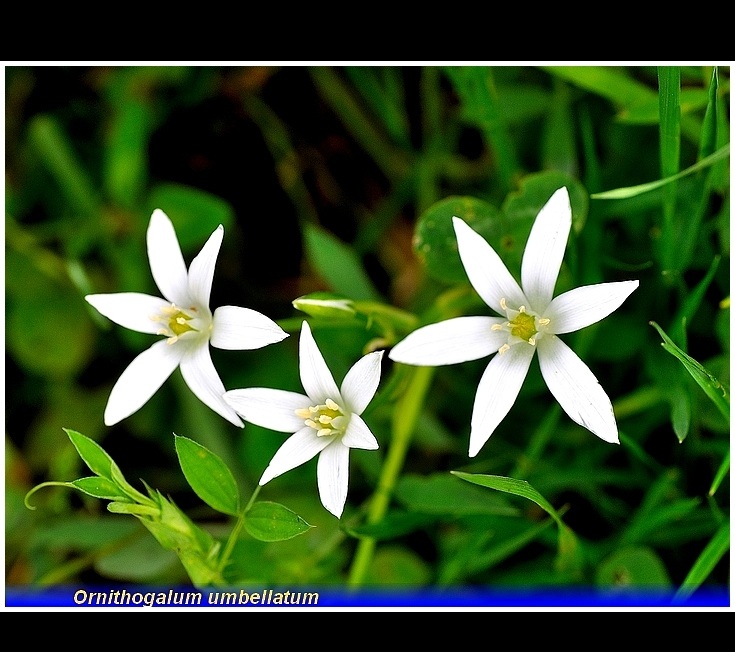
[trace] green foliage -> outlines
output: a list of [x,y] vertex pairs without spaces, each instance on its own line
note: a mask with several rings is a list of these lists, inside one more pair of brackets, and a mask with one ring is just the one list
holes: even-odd
[[[730,67],[715,64],[691,66],[10,66],[6,68],[6,586],[43,586],[116,580],[134,583],[284,586],[591,588],[604,599],[656,589],[684,601],[729,584]],[[83,296],[99,292],[157,293],[147,260],[145,232],[153,208],[166,210],[175,226],[187,265],[220,223],[226,234],[214,274],[210,307],[238,304],[275,318],[291,336],[280,344],[250,351],[210,351],[225,388],[266,387],[302,392],[296,336],[307,318],[337,380],[366,352],[385,350],[378,394],[362,415],[381,446],[377,451],[352,450],[345,513],[337,520],[320,503],[314,459],[259,487],[259,479],[284,437],[252,423],[236,429],[196,398],[177,371],[140,410],[110,429],[101,420],[106,399],[121,373],[157,336],[119,328],[88,305]],[[475,393],[488,359],[434,368],[390,363],[389,348],[423,324],[489,312],[470,285],[458,253],[451,217],[459,216],[485,237],[517,277],[530,228],[542,204],[561,185],[569,189],[574,220],[555,294],[584,285],[636,279],[641,285],[618,310],[596,324],[560,337],[586,362],[613,403],[621,444],[609,445],[569,419],[550,394],[535,362],[508,415],[476,458],[466,456]]]

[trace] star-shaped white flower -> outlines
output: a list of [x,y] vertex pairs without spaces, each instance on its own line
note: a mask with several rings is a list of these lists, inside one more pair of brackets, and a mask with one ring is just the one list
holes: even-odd
[[374,396],[380,380],[382,351],[368,353],[353,365],[338,388],[314,339],[308,324],[304,320],[300,336],[299,365],[301,383],[307,395],[290,391],[267,388],[251,388],[231,390],[225,393],[224,398],[246,421],[275,431],[293,433],[277,451],[259,481],[260,486],[318,455],[317,476],[320,499],[325,508],[339,519],[342,514],[347,497],[350,448],[373,450],[378,448],[379,444],[364,420],[360,416]]
[[542,375],[550,391],[570,418],[607,442],[619,443],[617,426],[610,400],[587,365],[557,336],[579,330],[602,319],[618,308],[639,285],[638,281],[613,282],[579,287],[552,298],[571,226],[571,205],[566,187],[555,192],[539,213],[531,230],[522,259],[521,275],[522,287],[517,283],[493,248],[461,219],[454,216],[453,221],[461,260],[473,287],[488,306],[503,317],[469,316],[454,318],[417,329],[394,347],[388,356],[395,361],[418,366],[438,366],[479,359],[497,352],[488,365],[478,385],[472,414],[469,453],[474,458],[515,402],[536,350]]
[[104,424],[111,426],[134,413],[149,400],[176,368],[180,367],[185,382],[201,401],[233,424],[242,427],[243,423],[222,397],[226,390],[214,367],[208,345],[227,350],[256,349],[282,340],[288,336],[273,320],[254,310],[233,306],[221,306],[211,313],[209,303],[214,270],[224,233],[221,224],[213,233],[187,270],[172,222],[162,210],[156,209],[152,214],[147,232],[147,250],[153,278],[164,298],[133,292],[87,295],[85,299],[103,315],[120,325],[135,331],[166,336],[136,357],[124,371],[112,389],[104,414]]

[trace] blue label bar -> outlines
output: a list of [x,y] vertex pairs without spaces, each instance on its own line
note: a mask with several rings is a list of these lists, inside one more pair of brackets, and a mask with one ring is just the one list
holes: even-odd
[[130,586],[122,587],[68,586],[48,588],[5,587],[5,607],[139,608],[143,609],[168,608],[310,608],[331,607],[445,607],[468,608],[495,607],[669,607],[673,609],[684,607],[730,607],[729,589],[701,589],[686,598],[677,598],[673,592],[632,590],[568,589],[533,590],[527,589],[477,589],[471,588],[449,589],[365,589],[353,591],[330,587],[305,588],[301,587],[204,589],[188,587],[152,587]]

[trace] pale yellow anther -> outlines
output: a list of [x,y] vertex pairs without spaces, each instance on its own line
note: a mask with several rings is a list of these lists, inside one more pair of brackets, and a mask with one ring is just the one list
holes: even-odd
[[507,310],[507,305],[506,300],[505,298],[501,298],[500,301],[500,305],[502,310],[505,311]]
[[521,313],[525,313],[526,311],[526,307],[523,305],[522,304],[519,308],[519,312]]
[[305,425],[314,429],[320,429],[320,426],[314,421],[310,419],[306,419],[308,420],[305,420]]
[[325,414],[321,414],[319,417],[319,422],[325,425],[327,425],[331,423],[333,418]]
[[506,343],[507,344],[503,344],[498,350],[498,353],[502,355],[504,353],[510,349],[510,346]]
[[327,398],[325,402],[327,407],[332,410],[338,411],[340,410],[339,405],[335,403],[332,399],[328,398]]
[[547,326],[550,322],[551,320],[548,318],[540,318],[538,321],[539,325],[543,326]]
[[301,418],[306,419],[310,418],[311,414],[310,408],[303,408],[295,410],[296,417],[297,416]]
[[498,323],[491,325],[491,330],[494,331],[501,331],[503,330],[503,326],[500,324],[496,324]]
[[531,345],[535,345],[536,343],[536,341],[534,337],[530,337],[528,340],[528,343]]
[[325,428],[318,430],[317,435],[320,437],[327,436],[334,433],[334,431],[330,428]]

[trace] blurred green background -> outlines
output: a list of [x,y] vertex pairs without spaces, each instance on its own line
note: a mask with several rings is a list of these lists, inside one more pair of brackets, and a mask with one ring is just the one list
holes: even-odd
[[[435,309],[480,314],[450,245],[425,249],[427,219],[443,223],[459,211],[474,212],[514,273],[541,194],[566,183],[575,198],[575,223],[557,293],[571,286],[636,278],[642,284],[620,309],[600,324],[565,338],[592,369],[615,404],[622,446],[607,445],[560,413],[535,364],[513,409],[476,459],[466,457],[473,392],[487,360],[437,369],[382,530],[368,580],[379,585],[598,585],[604,587],[726,586],[729,581],[729,423],[678,360],[661,348],[652,320],[729,388],[729,156],[654,190],[619,199],[598,199],[589,195],[670,177],[729,146],[729,66],[638,67],[478,66],[151,66],[14,66],[5,68],[6,482],[6,584],[47,585],[63,582],[186,582],[175,554],[162,550],[134,518],[106,513],[103,502],[53,487],[34,495],[35,512],[24,508],[23,495],[38,482],[79,478],[84,466],[61,428],[72,428],[100,442],[131,480],[139,478],[154,486],[218,535],[229,525],[192,495],[177,464],[172,432],[192,438],[223,457],[245,491],[251,491],[284,436],[249,425],[237,430],[197,401],[177,372],[140,411],[109,429],[101,418],[111,387],[127,365],[154,338],[122,329],[101,317],[82,299],[86,293],[136,291],[157,294],[146,257],[145,232],[153,208],[162,208],[173,220],[188,264],[219,223],[226,228],[213,286],[211,307],[232,303],[262,311],[295,335],[263,350],[211,353],[226,388],[266,386],[299,391],[297,333],[303,317],[290,302],[310,292],[325,291],[400,308],[430,322]],[[300,538],[271,545],[242,537],[231,573],[233,582],[344,583],[357,540],[319,505],[313,461],[267,484],[260,498],[281,501],[317,527]],[[386,357],[378,401],[367,417],[382,449],[353,452],[346,522],[359,525],[390,443],[390,423],[401,380]],[[365,349],[391,345],[404,334],[374,323],[313,320],[314,334],[338,382]],[[528,501],[470,486],[447,473],[452,470],[524,478],[560,511],[576,538],[575,564],[559,564],[555,523]]]

